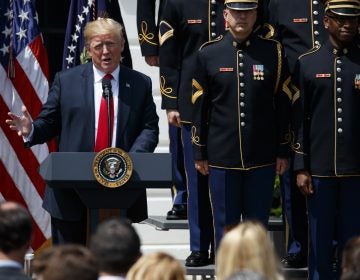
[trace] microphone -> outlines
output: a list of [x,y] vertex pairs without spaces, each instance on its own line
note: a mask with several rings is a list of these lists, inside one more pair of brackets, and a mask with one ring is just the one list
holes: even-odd
[[111,147],[112,131],[111,123],[110,108],[110,100],[112,97],[112,92],[111,87],[112,89],[111,81],[110,79],[105,77],[102,80],[103,98],[105,98],[107,107],[107,113],[108,131],[108,147]]
[[104,78],[103,77],[102,81],[103,97],[107,99],[112,96],[112,92],[111,87],[112,89],[111,81],[110,79]]

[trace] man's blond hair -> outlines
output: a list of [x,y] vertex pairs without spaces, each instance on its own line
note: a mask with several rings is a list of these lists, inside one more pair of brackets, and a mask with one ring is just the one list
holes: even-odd
[[121,42],[124,40],[123,27],[121,24],[114,20],[110,18],[98,18],[97,20],[91,21],[87,23],[84,29],[84,34],[85,44],[88,48],[89,47],[89,43],[93,37],[100,35],[110,34],[114,34],[119,40]]

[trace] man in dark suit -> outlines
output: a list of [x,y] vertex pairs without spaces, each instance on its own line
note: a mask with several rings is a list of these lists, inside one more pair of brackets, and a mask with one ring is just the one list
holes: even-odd
[[4,202],[0,204],[0,280],[6,279],[21,280],[30,280],[31,278],[26,276],[23,269],[24,258],[26,253],[30,246],[32,234],[32,224],[30,215],[24,207],[14,202]]
[[[87,49],[92,61],[88,63],[57,73],[50,91],[48,99],[37,119],[32,122],[26,108],[23,108],[23,115],[19,116],[13,113],[9,113],[10,119],[6,121],[12,129],[17,131],[27,142],[27,146],[43,143],[58,136],[60,152],[83,152],[96,151],[101,124],[98,120],[101,114],[102,81],[107,73],[111,75],[110,82],[113,94],[110,98],[113,102],[113,125],[109,128],[112,132],[111,146],[120,148],[128,152],[153,152],[158,142],[158,118],[151,91],[152,87],[150,78],[141,73],[119,65],[125,41],[122,34],[122,26],[117,22],[108,18],[101,18],[88,23],[85,28],[84,35]],[[86,236],[86,208],[73,188],[57,189],[46,188],[43,206],[50,214],[52,219],[52,235],[54,243],[63,243],[72,242],[85,244]],[[147,219],[146,190],[138,190],[137,199],[127,212],[127,217],[134,222],[138,222]]]

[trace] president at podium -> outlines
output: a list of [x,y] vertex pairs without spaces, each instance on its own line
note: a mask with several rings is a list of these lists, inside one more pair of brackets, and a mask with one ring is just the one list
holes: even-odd
[[[97,152],[108,147],[117,147],[127,152],[153,152],[158,142],[158,118],[152,95],[152,89],[151,80],[148,76],[120,65],[121,56],[124,46],[123,28],[119,23],[109,18],[100,18],[87,24],[84,31],[87,52],[91,62],[57,73],[55,77],[46,102],[39,116],[32,122],[29,114],[25,107],[21,116],[10,112],[6,123],[26,140],[26,147],[46,142],[56,137],[58,138],[58,152]],[[73,188],[61,188],[55,189],[47,187],[42,206],[51,214],[52,236],[54,244],[71,243],[86,244],[87,212],[85,206]],[[134,223],[147,219],[146,189],[139,189],[137,201],[126,211],[128,216]]]

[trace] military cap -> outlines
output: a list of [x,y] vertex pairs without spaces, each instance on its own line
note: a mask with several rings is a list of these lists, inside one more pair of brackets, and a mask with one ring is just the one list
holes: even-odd
[[249,10],[256,9],[258,6],[258,0],[225,0],[224,4],[228,9],[239,10]]
[[335,14],[342,16],[359,16],[360,14],[360,0],[324,0],[325,10],[325,12],[329,11]]

